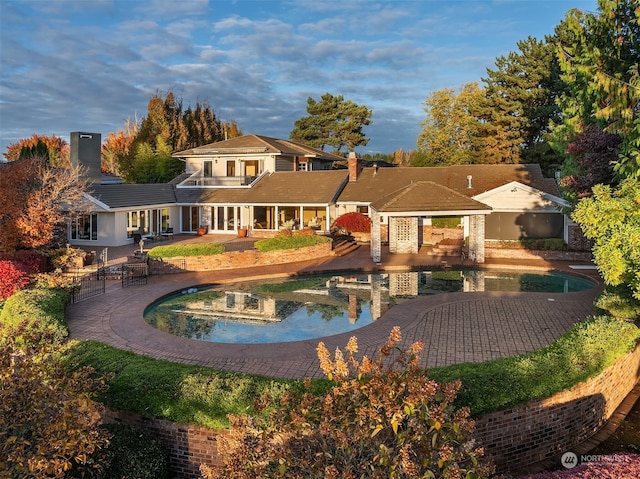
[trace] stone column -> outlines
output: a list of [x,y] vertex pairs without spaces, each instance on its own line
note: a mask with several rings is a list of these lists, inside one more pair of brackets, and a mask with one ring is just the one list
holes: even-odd
[[469,259],[476,263],[484,263],[485,259],[485,219],[484,215],[469,215]]
[[371,231],[370,252],[374,262],[379,264],[381,261],[381,242],[380,219],[380,215],[373,209],[371,219],[372,223],[371,227]]

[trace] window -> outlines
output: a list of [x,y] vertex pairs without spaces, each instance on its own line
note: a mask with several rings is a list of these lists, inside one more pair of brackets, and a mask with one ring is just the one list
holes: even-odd
[[298,170],[301,171],[308,171],[310,170],[309,165],[310,164],[306,161],[300,161],[298,165]]
[[235,177],[236,175],[236,164],[235,160],[230,160],[232,161],[227,161],[227,171],[226,176],[229,177]]
[[139,210],[137,211],[132,211],[128,212],[127,219],[127,237],[132,238],[134,233],[147,234],[150,232],[149,223],[151,216],[150,211],[146,210]]
[[203,165],[203,176],[206,177],[212,177],[213,175],[213,161],[209,160],[204,160]]
[[96,241],[98,238],[98,214],[90,214],[88,215],[81,215],[72,220],[70,238],[76,240],[87,240]]

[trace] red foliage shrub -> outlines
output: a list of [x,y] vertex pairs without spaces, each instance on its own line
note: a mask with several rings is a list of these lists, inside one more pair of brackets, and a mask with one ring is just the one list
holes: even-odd
[[0,254],[0,260],[6,260],[18,262],[28,274],[36,274],[45,272],[47,269],[47,258],[36,251],[32,250],[19,250],[12,253],[6,253]]
[[333,225],[335,227],[351,232],[360,232],[367,233],[371,231],[371,221],[369,217],[357,212],[350,212],[352,213],[347,213],[337,218]]
[[29,282],[29,275],[27,271],[27,267],[18,262],[14,261],[0,260],[0,300],[4,300],[19,290],[26,286]]

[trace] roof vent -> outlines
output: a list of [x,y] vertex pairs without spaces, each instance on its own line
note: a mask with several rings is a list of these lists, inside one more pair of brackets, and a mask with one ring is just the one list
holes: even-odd
[[467,187],[468,189],[472,189],[473,188],[472,183],[472,175],[468,175],[467,178]]

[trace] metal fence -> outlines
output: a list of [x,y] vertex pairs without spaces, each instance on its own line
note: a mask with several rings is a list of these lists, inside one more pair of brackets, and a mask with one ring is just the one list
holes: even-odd
[[106,276],[102,268],[98,268],[98,270],[94,272],[74,278],[72,292],[72,303],[76,303],[83,300],[105,293],[105,288]]
[[147,284],[149,269],[147,263],[127,263],[122,266],[122,288],[135,285],[143,285]]

